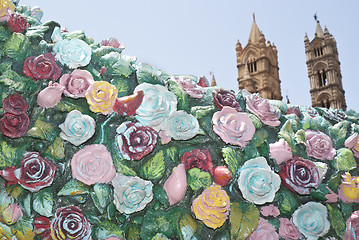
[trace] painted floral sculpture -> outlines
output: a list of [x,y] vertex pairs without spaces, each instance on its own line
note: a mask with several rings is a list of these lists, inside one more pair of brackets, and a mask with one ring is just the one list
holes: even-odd
[[0,9],[0,229],[0,239],[98,239],[102,240],[141,239],[358,239],[359,233],[359,114],[353,111],[293,106],[277,101],[270,101],[244,91],[234,92],[216,87],[210,87],[204,78],[168,74],[147,64],[136,63],[136,58],[123,55],[124,45],[114,38],[97,43],[80,31],[68,33],[56,22],[41,23],[41,9],[18,6],[9,0],[1,0]]

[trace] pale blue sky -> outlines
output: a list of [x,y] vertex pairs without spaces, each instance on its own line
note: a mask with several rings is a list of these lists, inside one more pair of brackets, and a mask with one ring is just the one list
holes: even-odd
[[279,70],[283,99],[288,94],[292,104],[311,105],[309,90],[309,82],[305,60],[304,45],[304,37],[307,31],[309,39],[313,40],[316,24],[312,15],[317,14],[323,29],[325,25],[337,41],[344,87],[348,109],[359,111],[359,97],[357,56],[359,58],[359,48],[357,42],[359,38],[358,30],[359,16],[359,1],[355,0],[338,1],[330,0],[303,0],[299,1],[287,0],[274,0],[270,1],[260,0],[243,1],[237,0],[125,0],[104,0],[100,1],[84,0],[63,0],[59,1],[39,0],[21,0],[19,4],[34,6],[40,6],[44,13],[43,21],[54,20],[67,27],[69,31],[84,30],[87,35],[98,41],[111,37],[115,37],[125,44],[126,48],[123,54],[137,56],[139,62],[145,62],[173,74],[191,74],[199,77],[204,74],[209,80],[209,71],[214,70],[216,80],[218,85],[229,89],[238,90],[235,48],[238,39],[244,47],[247,43],[252,23],[252,14],[255,13],[258,26],[268,40],[276,45],[278,50]]

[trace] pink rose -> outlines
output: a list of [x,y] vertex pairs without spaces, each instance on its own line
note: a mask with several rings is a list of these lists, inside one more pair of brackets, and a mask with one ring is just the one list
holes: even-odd
[[91,185],[97,183],[110,183],[115,176],[116,172],[110,153],[104,145],[100,144],[94,144],[92,145],[88,145],[74,154],[71,162],[72,174],[74,178],[86,184],[87,185]]
[[336,154],[336,150],[333,148],[333,144],[331,138],[325,134],[319,131],[307,130],[305,133],[305,141],[307,149],[307,152],[308,156],[314,157],[314,158],[322,160],[332,160]]
[[301,235],[298,229],[293,224],[289,219],[285,218],[279,218],[280,222],[279,232],[279,236],[286,240],[295,240],[299,239]]
[[86,70],[75,69],[71,74],[65,74],[61,77],[59,82],[61,86],[62,86],[66,89],[64,89],[64,94],[69,97],[74,98],[78,98],[85,97],[86,92],[94,81],[93,77],[92,77],[91,73]]
[[262,215],[266,217],[271,216],[275,217],[275,218],[279,216],[280,214],[280,212],[278,208],[272,204],[270,205],[261,207],[261,210],[260,211]]
[[123,50],[125,49],[125,45],[117,40],[117,39],[112,37],[107,40],[102,40],[101,42],[101,46],[107,46],[115,48],[119,48],[119,49]]
[[292,158],[292,153],[291,149],[288,144],[284,139],[280,139],[279,141],[275,143],[269,144],[270,152],[270,156],[274,158],[277,162],[278,165],[285,161],[286,161]]
[[184,91],[189,95],[194,98],[202,98],[204,94],[204,89],[193,81],[184,77],[172,77],[172,80],[174,80],[181,85]]
[[1,213],[0,214],[0,221],[8,225],[11,225],[17,222],[22,218],[23,214],[21,209],[18,204],[14,203],[12,203]]
[[213,126],[213,130],[225,143],[229,144],[238,145],[243,148],[246,146],[247,142],[251,140],[255,132],[255,128],[253,124],[246,113],[239,112],[233,108],[224,106],[222,110],[217,112],[213,114],[212,120]]
[[346,229],[345,236],[345,240],[354,240],[358,239],[359,233],[359,211],[356,211],[352,213],[352,214],[346,222]]
[[65,88],[57,83],[54,83],[50,82],[48,87],[47,87],[40,92],[39,93],[37,97],[37,104],[42,107],[45,108],[52,108],[56,106],[60,101],[62,97],[62,94]]
[[277,240],[279,239],[278,235],[275,230],[275,229],[272,224],[268,223],[265,219],[261,218],[259,218],[259,221],[256,230],[246,239],[249,240]]
[[351,149],[354,154],[355,157],[358,158],[359,158],[359,137],[358,133],[355,132],[355,133],[351,135],[351,136],[346,139],[345,143],[345,147]]
[[270,105],[269,101],[260,97],[259,94],[253,94],[246,96],[246,106],[247,110],[254,114],[265,124],[273,127],[281,125],[279,120],[280,116],[280,111],[279,109],[275,109],[274,107]]

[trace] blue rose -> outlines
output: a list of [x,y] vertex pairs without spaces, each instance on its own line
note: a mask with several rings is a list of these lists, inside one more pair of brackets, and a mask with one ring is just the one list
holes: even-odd
[[163,125],[163,130],[166,135],[176,140],[187,140],[192,138],[199,133],[199,125],[198,121],[193,115],[189,114],[184,111],[180,110],[182,111],[177,111],[171,114]]
[[85,142],[89,139],[94,135],[95,131],[96,124],[93,118],[87,115],[83,115],[82,113],[77,110],[72,110],[74,111],[69,112],[66,117],[65,122],[59,125],[59,126],[62,131],[60,134],[61,138],[70,142],[76,146],[77,146]]
[[259,158],[251,159],[244,163],[240,170],[240,175],[238,179],[238,184],[244,198],[249,201],[260,205],[264,204],[268,202],[272,202],[275,196],[275,193],[279,190],[281,182],[279,175],[272,171],[265,158],[263,157],[257,157]]
[[138,177],[130,177],[117,173],[115,177],[112,181],[112,184],[114,188],[114,203],[118,211],[122,213],[129,214],[143,210],[147,204],[151,202],[153,198],[153,194],[152,190],[153,186],[152,182],[144,180]]
[[84,66],[88,65],[91,59],[91,57],[92,51],[90,46],[85,42],[79,39],[74,38],[76,39],[66,40],[59,40],[55,45],[53,49],[53,50],[55,54],[55,59],[59,61],[61,64],[66,65],[70,68],[73,69]]
[[177,110],[177,100],[176,96],[165,87],[160,85],[154,85],[146,83],[142,83],[135,88],[134,92],[142,90],[144,93],[144,97],[142,102],[140,106],[136,111],[136,119],[145,125],[151,126],[153,128],[158,131],[162,129],[165,121],[171,114]]
[[327,208],[323,204],[315,202],[309,202],[304,205],[300,206],[293,214],[292,219],[293,223],[305,237],[309,240],[315,240],[325,235],[329,231],[330,227],[330,223],[328,219],[328,215]]

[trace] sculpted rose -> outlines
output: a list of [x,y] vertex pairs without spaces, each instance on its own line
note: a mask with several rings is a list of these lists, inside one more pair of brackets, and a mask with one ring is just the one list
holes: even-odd
[[26,101],[18,94],[14,94],[10,95],[3,100],[3,106],[4,112],[13,113],[11,114],[19,115],[27,112],[28,108]]
[[188,170],[192,168],[199,168],[206,171],[211,172],[213,168],[212,159],[209,149],[202,149],[202,150],[197,148],[188,152],[183,153],[182,157],[181,158],[181,163],[184,164],[186,170]]
[[95,81],[90,87],[85,94],[85,96],[90,107],[90,110],[96,113],[99,112],[105,115],[107,115],[113,112],[113,107],[117,98],[118,92],[118,91],[115,86],[105,81]]
[[316,166],[313,162],[301,158],[296,156],[291,159],[282,164],[281,163],[279,174],[282,180],[283,185],[293,192],[298,193],[302,195],[308,195],[311,191],[311,187],[318,188],[320,184],[320,176],[318,170]]
[[261,205],[268,202],[272,202],[274,200],[275,194],[279,189],[281,183],[280,178],[270,167],[264,157],[257,157],[257,158],[246,161],[243,165],[240,170],[240,175],[238,179],[238,185],[241,192],[244,198],[248,201],[252,202],[256,204]]
[[308,202],[297,209],[293,214],[292,219],[293,223],[298,229],[307,239],[311,239],[315,240],[323,236],[329,231],[330,227],[330,223],[328,219],[328,213],[327,209],[323,204],[315,202]]
[[192,138],[198,134],[199,130],[199,125],[198,121],[193,115],[189,114],[182,110],[180,111],[176,111],[169,115],[169,116],[166,120],[162,125],[161,129],[163,130],[164,135],[168,136],[176,140],[187,140]]
[[85,94],[90,87],[94,82],[94,80],[91,74],[91,73],[86,70],[75,69],[71,74],[64,74],[60,79],[59,84],[64,87],[64,94],[69,97],[74,98],[86,97],[85,96]]
[[153,186],[152,182],[144,180],[138,177],[128,177],[121,174],[117,173],[115,177],[112,181],[112,184],[114,188],[114,203],[118,211],[122,213],[129,214],[143,210],[147,204],[151,202],[153,198],[152,190]]
[[256,115],[264,124],[275,127],[280,125],[280,120],[279,122],[280,115],[280,111],[279,109],[275,109],[274,107],[270,105],[269,101],[260,97],[259,94],[252,94],[247,96],[246,97],[246,104],[247,110]]
[[10,14],[10,17],[7,23],[8,28],[12,30],[14,32],[22,32],[26,30],[29,26],[29,25],[27,22],[26,17],[22,16],[18,14]]
[[75,38],[74,38],[70,40],[61,40],[57,41],[53,48],[53,50],[55,54],[55,58],[62,64],[67,66],[72,69],[85,66],[89,64],[91,57],[92,52],[91,48],[87,43],[82,40]]
[[0,221],[8,225],[11,225],[17,222],[22,218],[23,214],[21,209],[18,204],[14,203],[12,203],[5,209],[1,212],[0,213]]
[[23,73],[27,76],[32,78],[35,82],[38,80],[47,79],[51,79],[55,81],[61,76],[61,72],[62,72],[61,68],[56,64],[55,59],[51,53],[46,53],[41,55],[34,57],[36,56],[31,56],[27,58],[26,59],[24,63],[23,69]]
[[45,108],[52,108],[56,106],[61,100],[63,91],[64,91],[64,87],[63,87],[57,83],[50,82],[48,87],[47,87],[38,93],[37,100],[37,104],[42,107]]
[[148,126],[143,125],[140,123],[134,123],[130,121],[122,123],[117,129],[116,142],[119,149],[123,157],[128,160],[141,160],[145,156],[152,152],[156,145],[158,135],[156,131],[152,128]]
[[50,160],[46,158],[42,158],[39,153],[35,152],[26,152],[21,163],[21,167],[13,172],[15,176],[18,180],[18,183],[24,188],[32,192],[37,192],[41,189],[51,185],[53,181],[56,171],[56,167]]
[[66,117],[65,122],[59,125],[59,128],[63,131],[59,134],[61,138],[70,142],[76,146],[78,146],[83,143],[90,139],[94,134],[95,132],[96,124],[93,118],[87,115],[82,114],[81,112],[77,110],[72,110],[74,111],[69,112]]
[[299,239],[301,235],[299,231],[293,224],[289,219],[285,218],[279,218],[280,222],[279,231],[279,236],[283,238],[285,240],[295,240]]
[[305,133],[305,141],[307,149],[307,155],[322,160],[332,160],[336,154],[336,150],[333,148],[333,144],[331,138],[325,134],[320,131],[307,130]]
[[357,240],[359,235],[359,211],[354,211],[351,216],[347,219],[346,223],[345,240]]
[[8,14],[8,11],[13,11],[15,8],[15,6],[11,0],[1,0],[0,9],[0,17],[3,17]]
[[92,227],[90,222],[89,222],[80,208],[76,206],[68,206],[66,207],[58,208],[53,219],[51,223],[51,235],[54,240],[65,240],[69,239],[84,240],[91,240],[91,235]]
[[136,119],[145,125],[151,126],[153,128],[157,131],[161,130],[162,125],[169,115],[177,110],[177,97],[165,87],[160,85],[154,85],[146,83],[142,83],[135,88],[134,92],[143,91],[144,95],[142,103],[136,111]]
[[182,89],[190,96],[194,98],[202,98],[204,94],[204,89],[193,81],[185,77],[181,76],[173,76],[172,75],[171,80],[177,81],[176,82],[181,85]]
[[195,214],[196,218],[200,220],[208,227],[215,229],[221,227],[225,222],[229,214],[230,206],[230,201],[229,197],[226,192],[222,189],[220,185],[213,185],[202,192],[192,203],[191,210]]
[[277,240],[279,239],[278,235],[275,230],[275,229],[272,224],[271,224],[264,219],[260,217],[258,223],[257,227],[254,231],[247,239],[248,240]]
[[74,178],[82,182],[87,185],[91,185],[97,183],[109,183],[115,177],[116,171],[110,153],[104,145],[100,144],[91,144],[93,145],[88,145],[74,154],[72,158],[71,163],[72,174]]
[[351,135],[351,136],[346,139],[345,143],[345,147],[351,149],[354,154],[355,157],[359,158],[359,137],[358,133],[355,132],[355,133]]
[[278,165],[292,158],[292,151],[287,142],[283,139],[279,139],[279,141],[271,144],[269,144],[270,154],[270,156],[274,158],[277,162]]
[[233,108],[229,107],[224,107],[221,111],[214,113],[212,117],[213,130],[225,143],[229,144],[238,145],[243,148],[247,145],[247,142],[251,140],[255,132],[255,128],[253,124],[246,113],[239,112]]
[[223,89],[214,89],[212,93],[214,102],[219,109],[220,110],[224,107],[226,106],[231,107],[237,110],[238,111],[242,111],[240,106],[233,92]]
[[347,203],[356,202],[354,203],[359,203],[359,176],[353,176],[348,172],[346,172],[342,177],[342,182],[338,191],[339,197],[343,202]]
[[22,136],[27,133],[30,121],[29,116],[25,113],[24,113],[17,115],[10,113],[5,113],[1,119],[0,120],[0,130],[2,134],[8,137],[13,138],[18,138]]

